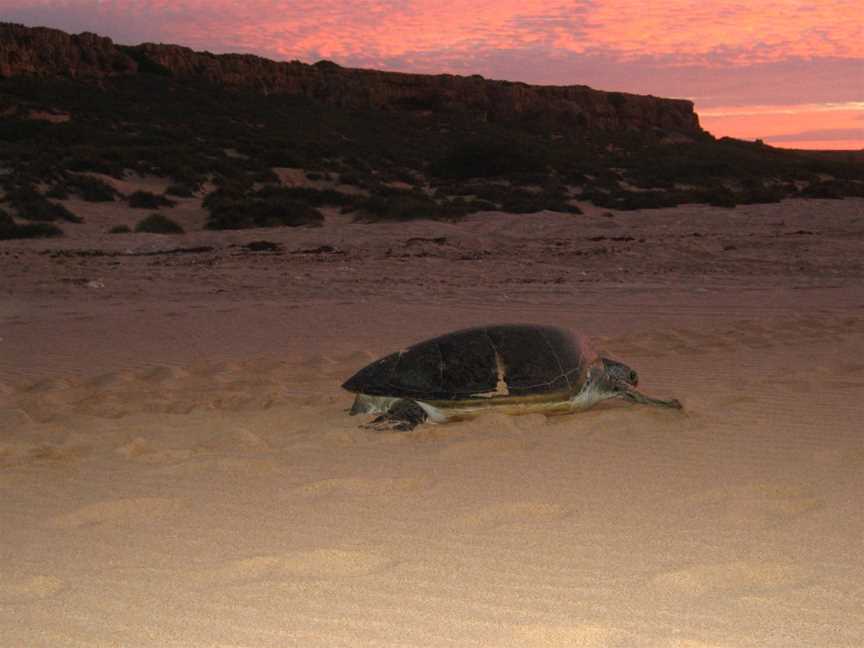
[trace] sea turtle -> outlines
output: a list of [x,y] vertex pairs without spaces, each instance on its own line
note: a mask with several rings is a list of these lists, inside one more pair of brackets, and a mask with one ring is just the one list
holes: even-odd
[[592,353],[580,339],[564,329],[533,325],[493,325],[463,329],[427,340],[386,356],[362,368],[341,386],[357,395],[350,414],[380,414],[368,427],[406,431],[427,420],[437,423],[471,417],[489,410],[512,414],[533,413],[566,413],[589,408],[598,402],[612,398],[623,398],[633,402],[681,409],[680,401],[654,399],[637,392],[638,375],[628,365]]

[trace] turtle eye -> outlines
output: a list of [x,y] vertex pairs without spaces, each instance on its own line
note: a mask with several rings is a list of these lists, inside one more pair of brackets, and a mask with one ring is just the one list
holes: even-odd
[[634,371],[630,370],[628,377],[628,382],[635,387],[636,386],[638,385],[638,374]]

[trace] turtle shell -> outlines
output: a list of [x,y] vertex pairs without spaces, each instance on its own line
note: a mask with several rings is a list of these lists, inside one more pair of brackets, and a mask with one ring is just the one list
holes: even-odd
[[531,325],[496,325],[461,330],[415,344],[407,349],[386,356],[364,367],[341,385],[348,391],[378,396],[403,397],[430,400],[459,400],[488,397],[492,395],[522,396],[555,392],[574,392],[581,387],[590,358],[577,338],[564,329]]

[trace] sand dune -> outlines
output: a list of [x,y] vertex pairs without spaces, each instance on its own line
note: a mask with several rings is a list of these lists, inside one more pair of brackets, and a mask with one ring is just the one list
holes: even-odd
[[[167,246],[158,236],[106,241],[96,233],[69,241],[4,243],[2,261],[11,269],[0,318],[0,575],[0,646],[411,646],[725,648],[857,647],[864,645],[864,515],[864,447],[860,406],[864,390],[864,303],[861,278],[861,202],[842,201],[811,224],[812,202],[726,211],[700,207],[616,216],[612,221],[636,238],[664,233],[645,249],[626,241],[605,265],[587,254],[550,259],[550,241],[575,251],[621,242],[584,241],[602,231],[603,216],[475,217],[463,224],[418,223],[402,226],[326,226],[320,230],[193,234],[184,244],[214,243],[210,266],[180,257],[148,267],[140,257],[56,257],[39,253],[47,248]],[[554,323],[588,332],[596,346],[638,368],[646,392],[682,399],[682,413],[610,403],[575,416],[489,416],[463,423],[422,426],[409,433],[376,433],[359,428],[339,383],[375,356],[458,326],[495,321]],[[320,243],[353,252],[244,256],[232,244],[257,238],[279,239],[286,249],[310,249]],[[789,230],[838,228],[800,248],[769,232],[782,219]],[[722,240],[765,244],[759,253],[721,261]],[[711,232],[714,247],[705,253],[690,231]],[[104,289],[63,280],[102,277]],[[11,256],[34,263],[27,277]],[[404,241],[444,236],[449,244]],[[677,253],[682,240],[692,256]]]

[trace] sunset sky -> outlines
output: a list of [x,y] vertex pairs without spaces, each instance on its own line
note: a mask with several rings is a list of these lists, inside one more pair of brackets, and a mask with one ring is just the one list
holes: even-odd
[[779,147],[864,149],[864,4],[859,0],[755,0],[751,2],[674,0],[392,0],[243,0],[0,0],[0,20],[53,27],[72,32],[93,31],[128,45],[148,41],[180,44],[217,53],[247,52],[275,59],[332,60],[345,66],[429,73],[481,74],[486,77],[542,84],[586,84],[599,89],[693,99],[703,126],[716,135],[762,140]]

